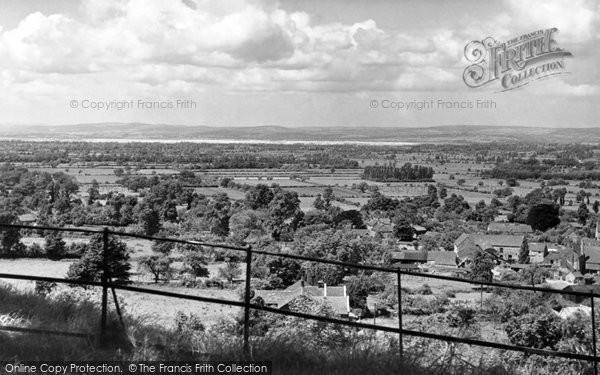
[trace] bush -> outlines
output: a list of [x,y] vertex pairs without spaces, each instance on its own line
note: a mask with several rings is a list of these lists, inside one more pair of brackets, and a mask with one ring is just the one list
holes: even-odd
[[449,326],[455,328],[466,326],[468,326],[475,322],[476,310],[470,306],[461,304],[455,304],[450,307],[446,314],[445,318]]
[[202,286],[202,282],[197,281],[195,277],[188,275],[186,275],[182,277],[178,283],[179,286],[187,288],[198,288]]
[[46,256],[44,249],[37,243],[34,243],[27,247],[24,247],[23,250],[22,256],[28,258],[45,258]]
[[542,348],[549,348],[556,351],[556,346],[562,337],[561,319],[551,313],[541,314],[535,313],[531,313],[517,317],[512,320],[505,326],[505,330],[510,341],[515,345],[544,349]]
[[428,284],[424,284],[415,290],[415,294],[428,295],[432,295],[433,293],[431,288]]
[[414,297],[408,296],[402,300],[402,314],[423,315],[430,315],[436,313],[443,313],[447,310],[447,306],[450,301],[445,297],[426,298],[419,296]]
[[223,281],[217,278],[213,277],[208,279],[204,282],[204,286],[208,288],[217,288],[222,289],[224,288],[224,284]]
[[39,295],[45,296],[51,293],[57,285],[55,282],[40,281],[36,281],[35,284],[35,293]]
[[183,333],[204,332],[205,328],[198,315],[191,313],[188,315],[181,311],[177,311],[175,318],[175,324],[177,332]]

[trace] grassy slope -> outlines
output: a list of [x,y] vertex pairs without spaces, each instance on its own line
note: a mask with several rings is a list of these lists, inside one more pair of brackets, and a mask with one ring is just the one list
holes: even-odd
[[[257,337],[252,339],[249,354],[243,354],[240,336],[225,336],[216,332],[184,334],[165,328],[150,319],[126,317],[127,337],[119,337],[115,319],[111,316],[113,344],[110,348],[101,349],[94,341],[58,336],[25,334],[0,331],[0,360],[240,360],[258,360],[273,361],[275,374],[465,374],[509,373],[503,370],[491,372],[489,367],[481,368],[456,361],[448,368],[448,358],[435,355],[431,362],[423,364],[423,358],[430,350],[428,344],[406,350],[404,362],[399,359],[396,337],[390,336],[357,334],[347,346],[333,348],[318,347],[305,338],[300,340],[294,335]],[[5,284],[0,284],[0,324],[24,327],[39,328],[77,332],[93,332],[97,331],[99,316],[98,295],[91,291],[89,298],[82,298],[80,292],[68,296],[46,298],[29,292],[19,291]]]

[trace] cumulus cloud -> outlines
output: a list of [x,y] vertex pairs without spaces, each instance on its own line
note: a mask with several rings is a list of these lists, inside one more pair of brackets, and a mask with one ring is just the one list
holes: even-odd
[[120,0],[113,2],[85,0],[76,16],[35,13],[28,15],[13,29],[0,31],[0,68],[10,76],[23,76],[22,71],[29,71],[32,81],[44,74],[112,73],[122,79],[124,72],[131,73],[128,80],[153,85],[167,84],[172,81],[184,81],[197,84],[217,84],[229,90],[338,90],[359,91],[372,88],[394,89],[399,85],[406,90],[428,87],[447,80],[438,78],[448,76],[446,69],[460,62],[461,46],[451,31],[434,29],[429,36],[385,32],[371,19],[352,24],[334,23],[315,23],[306,12],[285,12],[276,1],[244,0],[213,2],[202,0]]
[[[97,84],[94,76],[102,76],[102,84],[136,88],[163,89],[167,92],[202,90],[211,85],[226,91],[347,91],[352,92],[396,90],[456,90],[465,64],[462,54],[465,42],[483,35],[508,36],[514,23],[529,28],[556,26],[561,29],[561,37],[584,41],[598,37],[598,6],[592,0],[573,0],[567,8],[560,2],[536,0],[525,2],[506,0],[507,11],[498,15],[490,22],[466,22],[467,27],[421,30],[417,33],[383,30],[372,18],[349,24],[339,22],[319,23],[306,12],[290,12],[283,9],[277,1],[263,0],[230,0],[226,1],[192,0],[119,0],[108,2],[101,0],[84,0],[79,10],[71,15],[31,13],[12,29],[0,30],[0,65],[3,88],[44,80],[50,75],[66,76],[77,75],[77,80],[63,78],[62,83],[79,82],[78,86]],[[52,82],[62,82],[56,76]]]
[[533,29],[537,28],[541,28],[557,27],[560,31],[560,39],[568,43],[585,43],[599,38],[600,26],[600,2],[593,0],[530,0],[526,1],[514,0],[506,0],[508,4],[510,13],[513,17],[513,21],[519,25],[528,26]]

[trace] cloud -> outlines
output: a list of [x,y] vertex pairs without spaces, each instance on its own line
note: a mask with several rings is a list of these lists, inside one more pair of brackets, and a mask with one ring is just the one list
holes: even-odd
[[598,39],[600,28],[600,2],[593,0],[530,0],[526,1],[516,0],[506,0],[509,7],[509,12],[512,16],[514,22],[522,26],[528,26],[533,30],[537,28],[541,29],[553,27],[557,27],[560,32],[560,40],[569,43],[586,43],[593,40]]
[[[0,65],[3,87],[44,80],[44,75],[77,76],[77,80],[63,78],[62,83],[81,82],[91,85],[97,84],[95,80],[84,75],[102,76],[104,88],[109,85],[139,88],[163,89],[167,92],[196,90],[202,91],[211,86],[227,91],[342,91],[355,92],[392,90],[456,90],[465,64],[462,55],[465,42],[478,37],[488,28],[495,28],[503,35],[509,33],[513,21],[531,29],[557,25],[561,30],[561,42],[563,36],[583,41],[597,37],[597,13],[591,0],[573,0],[582,9],[553,2],[507,0],[508,11],[496,16],[489,25],[471,20],[461,29],[441,28],[406,32],[383,30],[372,18],[353,23],[319,22],[306,12],[287,12],[277,1],[255,0],[233,0],[216,2],[205,0],[118,0],[111,2],[100,0],[84,0],[78,12],[46,15],[36,12],[28,15],[14,28],[0,31]],[[62,79],[54,77],[52,81],[60,83]],[[72,90],[82,90],[79,83]]]

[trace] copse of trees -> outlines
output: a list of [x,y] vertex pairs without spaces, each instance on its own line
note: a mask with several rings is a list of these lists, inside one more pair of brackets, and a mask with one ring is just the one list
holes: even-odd
[[385,166],[368,166],[364,168],[363,177],[364,179],[382,182],[418,181],[431,181],[433,177],[434,172],[433,168],[406,163],[402,167],[398,168],[391,165]]

